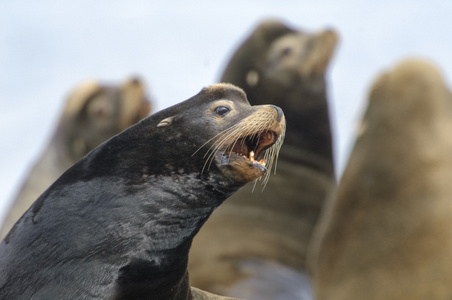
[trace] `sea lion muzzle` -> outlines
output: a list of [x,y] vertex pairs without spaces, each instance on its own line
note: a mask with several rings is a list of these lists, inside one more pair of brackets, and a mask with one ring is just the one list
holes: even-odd
[[265,159],[256,160],[261,157],[260,156],[261,153],[270,147],[277,141],[278,135],[274,132],[270,131],[266,131],[261,133],[256,136],[248,136],[244,138],[240,139],[232,145],[226,150],[226,154],[239,155],[247,159],[253,163],[259,163],[265,167],[266,163]]
[[215,159],[225,175],[239,182],[249,182],[258,179],[265,174],[264,185],[267,181],[274,161],[276,161],[280,148],[283,142],[285,131],[285,119],[281,109],[273,105],[252,106],[253,112],[235,125],[220,134],[214,144],[212,152],[208,159]]

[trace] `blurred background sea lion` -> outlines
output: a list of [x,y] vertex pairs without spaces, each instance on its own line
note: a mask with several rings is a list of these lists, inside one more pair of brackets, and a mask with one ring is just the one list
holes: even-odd
[[412,59],[404,61],[391,70],[381,75],[375,82],[370,93],[368,107],[360,128],[360,133],[339,186],[337,196],[330,199],[316,234],[317,243],[314,256],[316,296],[320,300],[332,299],[341,300],[411,300],[432,299],[439,300],[452,299],[452,200],[452,95],[437,67],[424,60]]
[[102,84],[96,81],[85,81],[72,91],[68,97],[60,119],[54,133],[40,157],[31,169],[16,197],[11,203],[1,228],[1,238],[3,238],[14,224],[40,194],[65,171],[90,151],[109,138],[149,115],[151,108],[151,104],[147,97],[144,83],[139,78],[131,78],[118,85]]
[[312,299],[310,284],[305,272],[306,248],[327,192],[335,182],[333,154],[325,76],[338,39],[336,31],[327,30],[312,34],[291,28],[278,21],[268,20],[259,24],[234,53],[220,81],[232,83],[244,89],[252,105],[272,103],[282,108],[286,116],[287,124],[285,143],[281,149],[277,165],[276,176],[272,174],[265,190],[258,182],[253,192],[252,185],[244,188],[226,201],[209,219],[194,240],[189,261],[190,279],[193,285],[205,290],[230,296],[249,299]]

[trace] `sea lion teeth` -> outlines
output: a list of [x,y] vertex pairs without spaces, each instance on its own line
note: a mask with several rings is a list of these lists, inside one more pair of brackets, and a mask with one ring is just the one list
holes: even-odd
[[260,161],[255,160],[251,162],[254,164],[259,164],[265,167],[265,160],[263,163],[262,160]]
[[[266,161],[264,160],[256,161],[256,157],[260,154],[259,153],[264,151],[273,145],[278,140],[277,135],[271,131],[267,131],[257,134],[257,137],[248,137],[242,138],[234,142],[230,149],[226,153],[240,156],[254,163],[259,163],[264,166],[265,166]],[[252,150],[248,153],[248,149],[256,149]],[[260,162],[264,161],[264,165]]]
[[258,164],[256,163],[260,164],[265,167],[266,165],[266,161],[265,159],[261,159],[260,161],[255,160],[255,155],[254,151],[251,151],[249,157],[243,154],[238,153],[234,152],[229,152],[232,154],[240,156],[249,160],[252,162]]

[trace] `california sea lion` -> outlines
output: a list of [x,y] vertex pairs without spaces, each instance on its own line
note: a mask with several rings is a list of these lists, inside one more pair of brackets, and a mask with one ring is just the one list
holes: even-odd
[[190,293],[187,268],[188,253],[194,236],[215,208],[243,185],[266,174],[267,167],[273,164],[284,135],[285,119],[281,109],[273,105],[251,106],[242,90],[230,84],[218,84],[203,89],[200,93],[181,103],[152,115],[100,145],[67,171],[39,197],[8,234],[0,245],[0,299],[13,299],[19,296],[25,299],[190,299],[200,292]]
[[144,84],[137,77],[126,80],[122,85],[102,85],[95,81],[87,81],[81,84],[69,95],[61,117],[53,135],[43,152],[25,179],[19,192],[11,203],[9,210],[6,215],[1,228],[0,237],[4,237],[14,224],[40,194],[65,171],[90,151],[104,141],[127,128],[148,115],[150,111],[150,103],[146,96]]
[[338,189],[337,196],[328,203],[328,210],[322,219],[320,246],[317,256],[315,281],[317,299],[351,300],[355,299],[382,300],[452,299],[452,184],[452,95],[440,73],[431,64],[421,60],[407,60],[377,79],[371,90],[368,107],[361,126],[361,133],[356,142]]
[[[288,126],[284,146],[279,155],[277,174],[271,178],[263,191],[261,185],[247,187],[238,192],[215,212],[196,237],[190,255],[190,277],[193,284],[203,289],[222,294],[250,299],[275,299],[284,295],[290,299],[310,299],[310,285],[304,273],[307,247],[313,228],[318,218],[327,191],[335,181],[331,133],[326,92],[325,72],[337,42],[337,34],[331,30],[310,34],[290,28],[277,21],[266,21],[257,27],[238,49],[229,62],[221,80],[235,84],[244,89],[252,104],[275,103],[284,110]],[[221,240],[217,238],[221,231]]]

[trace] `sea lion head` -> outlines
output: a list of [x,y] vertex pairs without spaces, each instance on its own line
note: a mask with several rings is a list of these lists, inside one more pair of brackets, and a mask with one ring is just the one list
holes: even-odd
[[265,76],[276,81],[282,86],[289,86],[298,81],[307,80],[312,77],[322,77],[331,59],[336,44],[338,39],[336,32],[330,29],[311,34],[301,31],[293,31],[277,38],[270,44],[265,59],[264,68]]
[[[251,106],[248,101],[243,90],[231,84],[215,84],[201,90],[197,95],[167,110],[166,116],[156,118],[157,123],[155,127],[156,134],[166,137],[166,144],[177,146],[164,151],[174,152],[174,158],[193,161],[198,168],[196,171],[201,174],[208,173],[218,169],[230,181],[241,185],[254,180],[269,172],[282,144],[285,130],[285,119],[282,110],[278,107],[271,105]],[[181,151],[185,157],[180,156]],[[176,139],[180,140],[176,145]]]
[[[276,20],[268,20],[259,24],[233,55],[224,72],[222,81],[236,84],[244,89],[254,105],[260,99],[254,97],[254,93],[262,89],[266,91],[278,88],[287,88],[295,84],[306,86],[315,82],[323,82],[323,77],[334,53],[338,40],[338,33],[330,28],[314,33],[310,33],[292,28]],[[315,90],[325,88],[316,83]],[[274,87],[265,87],[269,83]]]
[[60,155],[64,158],[66,164],[65,169],[69,167],[104,141],[115,135],[149,115],[151,108],[151,103],[146,94],[145,84],[138,77],[132,77],[127,79],[121,84],[103,84],[94,80],[87,80],[78,85],[69,95],[64,110],[53,138],[53,142],[58,146]]
[[277,20],[268,20],[261,23],[254,29],[233,54],[224,71],[221,81],[231,83],[242,88],[245,92],[251,104],[264,104],[270,101],[283,109],[289,127],[285,139],[286,151],[294,147],[329,160],[328,166],[319,166],[331,172],[333,157],[332,140],[327,99],[325,74],[332,59],[338,40],[338,33],[331,29],[327,29],[312,33],[290,27]]

